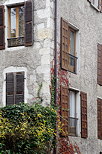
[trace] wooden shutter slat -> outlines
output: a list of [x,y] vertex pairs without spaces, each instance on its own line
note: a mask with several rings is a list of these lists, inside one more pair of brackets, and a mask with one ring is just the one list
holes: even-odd
[[33,43],[33,1],[31,0],[27,1],[25,3],[25,46],[31,46]]
[[24,102],[24,72],[19,72],[17,73],[16,74],[16,89],[15,100],[15,104],[17,104],[21,102]]
[[14,103],[14,74],[12,73],[7,73],[6,76],[6,105],[13,105]]
[[102,99],[99,99],[98,97],[97,102],[97,118],[98,132],[98,139],[102,139]]
[[100,85],[102,85],[102,45],[100,44],[98,44],[97,49],[97,83]]
[[87,138],[88,137],[87,124],[87,94],[83,92],[80,93],[81,99],[81,137],[83,138]]
[[66,70],[68,70],[69,60],[68,53],[68,49],[69,35],[69,30],[68,23],[64,20],[61,18],[61,67]]
[[4,6],[0,6],[0,50],[5,49],[5,34],[4,31],[5,33],[4,20]]
[[70,110],[68,110],[69,104],[69,96],[68,87],[66,86],[61,86],[61,119],[62,127],[62,131],[61,135],[64,136],[68,136],[68,121],[69,115],[68,117],[69,113],[68,111]]

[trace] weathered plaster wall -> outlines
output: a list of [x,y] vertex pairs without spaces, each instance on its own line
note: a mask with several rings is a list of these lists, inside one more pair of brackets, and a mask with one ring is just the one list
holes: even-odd
[[67,76],[69,79],[69,87],[72,87],[79,90],[87,93],[88,97],[88,138],[86,139],[82,139],[80,134],[78,137],[69,137],[72,141],[77,143],[77,144],[80,148],[82,154],[99,154],[100,151],[102,151],[102,141],[97,139],[97,97],[98,97],[102,98],[102,87],[98,86],[97,83],[97,43],[101,43],[102,45],[102,13],[100,13],[92,7],[91,7],[89,2],[85,0],[58,0],[58,21],[57,25],[58,25],[57,29],[58,37],[57,36],[58,44],[59,49],[60,47],[60,20],[62,16],[65,19],[70,23],[79,29],[79,35],[78,33],[80,39],[79,44],[79,49],[76,51],[78,56],[78,69],[79,67],[77,74],[74,74],[69,72],[68,71]]
[[[50,87],[49,89],[50,83],[50,71],[51,65],[53,58],[53,51],[54,47],[53,43],[54,37],[53,33],[54,33],[53,27],[54,23],[53,11],[54,7],[54,2],[49,0],[34,0],[34,45],[30,47],[19,47],[7,48],[7,20],[7,9],[6,5],[9,4],[22,2],[25,0],[0,0],[0,5],[5,5],[5,35],[6,35],[5,39],[6,45],[6,49],[4,50],[0,50],[0,106],[4,106],[5,102],[3,102],[5,96],[3,90],[3,86],[5,81],[3,73],[5,72],[5,69],[15,67],[19,68],[24,67],[27,71],[27,80],[26,78],[28,94],[26,97],[26,101],[29,102],[33,102],[35,101],[35,97],[37,97],[37,93],[39,88],[39,86],[42,82],[41,96],[43,100],[43,104],[45,105],[50,103]],[[12,68],[11,71],[13,71]]]

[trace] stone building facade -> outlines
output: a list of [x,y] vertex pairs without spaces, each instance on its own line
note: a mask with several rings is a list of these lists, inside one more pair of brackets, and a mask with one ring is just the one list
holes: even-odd
[[15,0],[0,0],[0,66],[0,106],[4,106],[7,104],[14,104],[20,101],[31,103],[36,102],[38,98],[39,87],[41,87],[40,96],[43,105],[49,105],[51,101],[51,90],[50,92],[52,70],[54,70],[56,90],[55,102],[59,107],[60,119],[63,125],[63,129],[64,133],[60,137],[66,139],[68,136],[72,144],[77,144],[82,154],[101,154],[102,150],[102,105],[102,101],[101,66],[102,38],[102,15],[101,11],[102,7],[101,0],[31,0]]

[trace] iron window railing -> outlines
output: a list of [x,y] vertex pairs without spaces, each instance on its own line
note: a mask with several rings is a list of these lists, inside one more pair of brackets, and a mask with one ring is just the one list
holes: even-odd
[[78,118],[69,117],[68,130],[69,135],[73,136],[77,136],[77,126]]

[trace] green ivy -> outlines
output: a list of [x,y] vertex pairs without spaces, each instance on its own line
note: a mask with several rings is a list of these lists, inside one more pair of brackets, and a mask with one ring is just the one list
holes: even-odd
[[56,111],[51,107],[44,107],[40,105],[36,104],[32,106],[24,103],[22,103],[18,105],[8,106],[0,109],[0,154],[43,154],[50,153],[52,149],[55,144],[54,138],[56,134],[55,135]]

